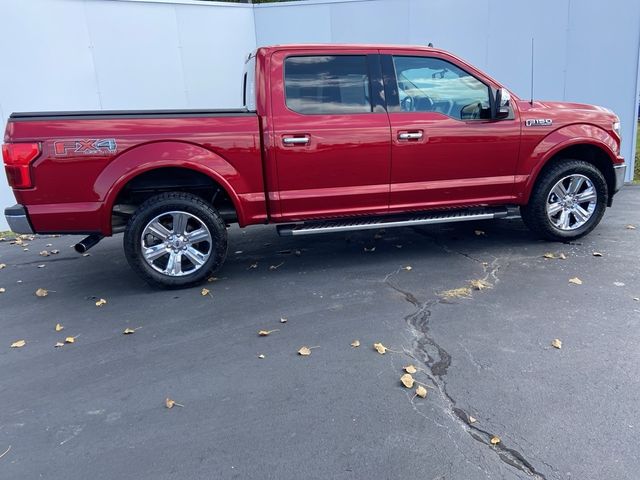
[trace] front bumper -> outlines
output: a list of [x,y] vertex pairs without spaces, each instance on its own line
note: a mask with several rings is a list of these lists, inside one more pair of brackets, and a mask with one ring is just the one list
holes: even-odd
[[5,208],[5,217],[12,232],[20,234],[31,234],[35,233],[30,223],[26,209],[23,205],[17,204],[13,206]]
[[624,164],[620,164],[614,165],[615,180],[614,193],[619,191],[622,187],[624,183],[627,165],[623,163]]

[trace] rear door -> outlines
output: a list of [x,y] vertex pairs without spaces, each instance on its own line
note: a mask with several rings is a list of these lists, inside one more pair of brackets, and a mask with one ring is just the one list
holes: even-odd
[[311,218],[342,217],[355,214],[386,213],[389,202],[390,163],[391,142],[389,120],[383,104],[383,87],[378,50],[311,50],[275,51],[271,58],[271,147],[275,152],[277,176],[277,191],[271,195],[272,216],[280,220],[292,221]]
[[491,120],[490,108],[495,87],[476,71],[439,52],[407,52],[399,50],[388,52],[382,59],[392,136],[392,158],[390,211],[420,210],[441,207],[482,204],[498,204],[513,200],[513,189],[520,142],[520,124],[517,118],[518,113],[513,107],[507,119]]

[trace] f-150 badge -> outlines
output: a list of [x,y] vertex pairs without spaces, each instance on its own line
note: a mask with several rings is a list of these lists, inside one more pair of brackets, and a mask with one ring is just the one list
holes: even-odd
[[550,126],[554,123],[552,119],[526,119],[526,125],[527,127],[536,126]]
[[108,155],[117,151],[117,144],[115,139],[78,139],[74,140],[59,141],[54,143],[55,156],[91,155]]

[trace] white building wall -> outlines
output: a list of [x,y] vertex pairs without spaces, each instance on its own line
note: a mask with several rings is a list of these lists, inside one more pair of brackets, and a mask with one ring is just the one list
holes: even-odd
[[[491,74],[526,99],[530,95],[531,37],[535,38],[535,96],[539,98],[594,103],[611,108],[621,116],[623,128],[623,155],[633,161],[639,77],[640,27],[640,2],[633,0],[541,0],[532,3],[509,0],[311,0],[300,2],[252,5],[181,0],[0,0],[0,125],[4,125],[11,111],[239,107],[241,91],[240,77],[246,53],[261,45],[280,43],[343,42],[363,43],[428,44],[450,50]],[[0,176],[0,210],[15,202],[2,172]],[[0,215],[0,231],[8,226]]]

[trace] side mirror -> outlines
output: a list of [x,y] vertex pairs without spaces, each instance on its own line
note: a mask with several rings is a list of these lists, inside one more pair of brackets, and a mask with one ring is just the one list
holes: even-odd
[[511,112],[511,108],[510,101],[511,101],[510,94],[507,89],[501,88],[496,91],[495,106],[495,112],[494,119],[503,119],[508,118]]

